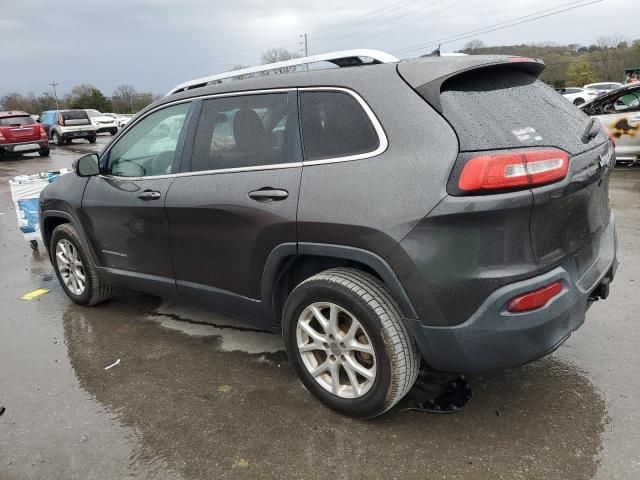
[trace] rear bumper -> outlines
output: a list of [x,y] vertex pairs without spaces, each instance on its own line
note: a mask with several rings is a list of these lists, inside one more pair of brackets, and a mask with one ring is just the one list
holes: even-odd
[[87,130],[83,131],[76,131],[62,132],[61,135],[63,139],[84,138],[88,138],[95,137],[96,133],[96,130]]
[[96,129],[97,133],[101,133],[110,132],[118,129],[117,125],[113,124],[115,125],[105,126],[100,126],[100,127]]
[[[533,361],[550,353],[562,344],[584,321],[586,311],[591,303],[589,297],[605,278],[613,279],[617,267],[615,221],[613,213],[608,226],[592,247],[598,249],[597,260],[583,273],[578,276],[576,262],[569,261],[542,275],[505,286],[495,291],[467,321],[457,326],[425,326],[418,320],[407,320],[417,340],[424,358],[429,365],[438,370],[465,373],[476,373],[514,367]],[[558,280],[564,285],[562,292],[541,309],[524,313],[514,314],[507,311],[506,306],[513,297],[547,285]]]
[[[1,149],[7,152],[24,153],[28,153],[37,151],[42,150],[46,150],[48,147],[48,140],[36,140],[34,141],[28,141],[13,143],[4,144],[0,144],[0,149]],[[33,146],[26,149],[22,149],[26,146]]]

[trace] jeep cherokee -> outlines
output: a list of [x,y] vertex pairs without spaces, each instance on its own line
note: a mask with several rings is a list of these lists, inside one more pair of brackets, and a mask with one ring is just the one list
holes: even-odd
[[[74,174],[62,176],[43,191],[40,200],[42,232],[57,276],[68,297],[80,305],[94,305],[108,298],[113,286],[123,286],[168,297],[201,302],[230,315],[245,318],[262,328],[282,333],[290,362],[309,391],[333,409],[353,416],[372,417],[387,411],[411,389],[422,361],[433,369],[466,373],[515,367],[542,357],[561,345],[583,322],[590,303],[606,296],[617,266],[614,218],[608,202],[609,173],[615,162],[613,145],[603,128],[537,78],[545,64],[534,59],[500,56],[433,57],[401,61],[381,52],[357,51],[320,57],[341,67],[220,83],[221,75],[185,83],[140,113],[100,154],[78,159]],[[226,75],[256,72],[254,67]],[[296,60],[271,65],[291,66]]]

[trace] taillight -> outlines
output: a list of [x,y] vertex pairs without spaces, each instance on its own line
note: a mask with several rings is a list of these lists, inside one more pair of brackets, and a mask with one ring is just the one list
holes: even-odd
[[561,293],[562,289],[562,286],[560,282],[555,282],[553,283],[541,288],[518,296],[512,299],[509,303],[507,309],[510,312],[515,313],[519,313],[534,310],[544,306],[554,297]]
[[58,121],[57,123],[61,126],[64,126],[65,124],[64,119],[61,114],[60,116],[59,114]]
[[39,127],[41,140],[45,140],[47,139],[47,135],[45,130],[43,126],[40,123]]
[[0,130],[0,142],[4,141],[6,140],[4,136]]
[[532,150],[517,152],[488,154],[472,157],[464,166],[460,175],[458,185],[459,189],[466,192],[490,190],[498,190],[541,185],[554,182],[565,178],[568,168],[569,159],[568,154],[563,151],[554,149],[546,150]]

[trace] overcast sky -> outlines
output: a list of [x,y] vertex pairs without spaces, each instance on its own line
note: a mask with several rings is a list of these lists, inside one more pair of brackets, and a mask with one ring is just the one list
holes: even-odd
[[[259,64],[260,53],[271,46],[300,51],[300,33],[309,32],[309,49],[311,54],[349,48],[377,48],[407,58],[432,51],[434,42],[553,8],[566,8],[592,0],[384,0],[239,0],[227,1],[201,0],[0,0],[0,95],[16,91],[21,93],[49,91],[49,82],[57,81],[62,95],[79,83],[91,83],[109,96],[117,85],[128,82],[141,91],[162,93],[182,81],[227,70],[235,64]],[[640,37],[640,0],[604,0],[598,3],[494,32],[479,34],[443,45],[442,51],[454,51],[474,37],[489,45],[501,45],[540,42],[591,44],[600,35],[621,34],[631,39]]]

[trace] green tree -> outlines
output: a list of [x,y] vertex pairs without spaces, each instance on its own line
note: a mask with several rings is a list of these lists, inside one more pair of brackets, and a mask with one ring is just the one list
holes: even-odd
[[71,92],[67,99],[67,102],[71,108],[84,109],[95,109],[102,112],[109,112],[112,108],[111,102],[102,92],[92,85],[82,84],[72,88]]
[[567,69],[567,84],[571,86],[581,86],[587,84],[596,82],[598,78],[597,74],[593,71],[587,62],[582,58],[571,63]]

